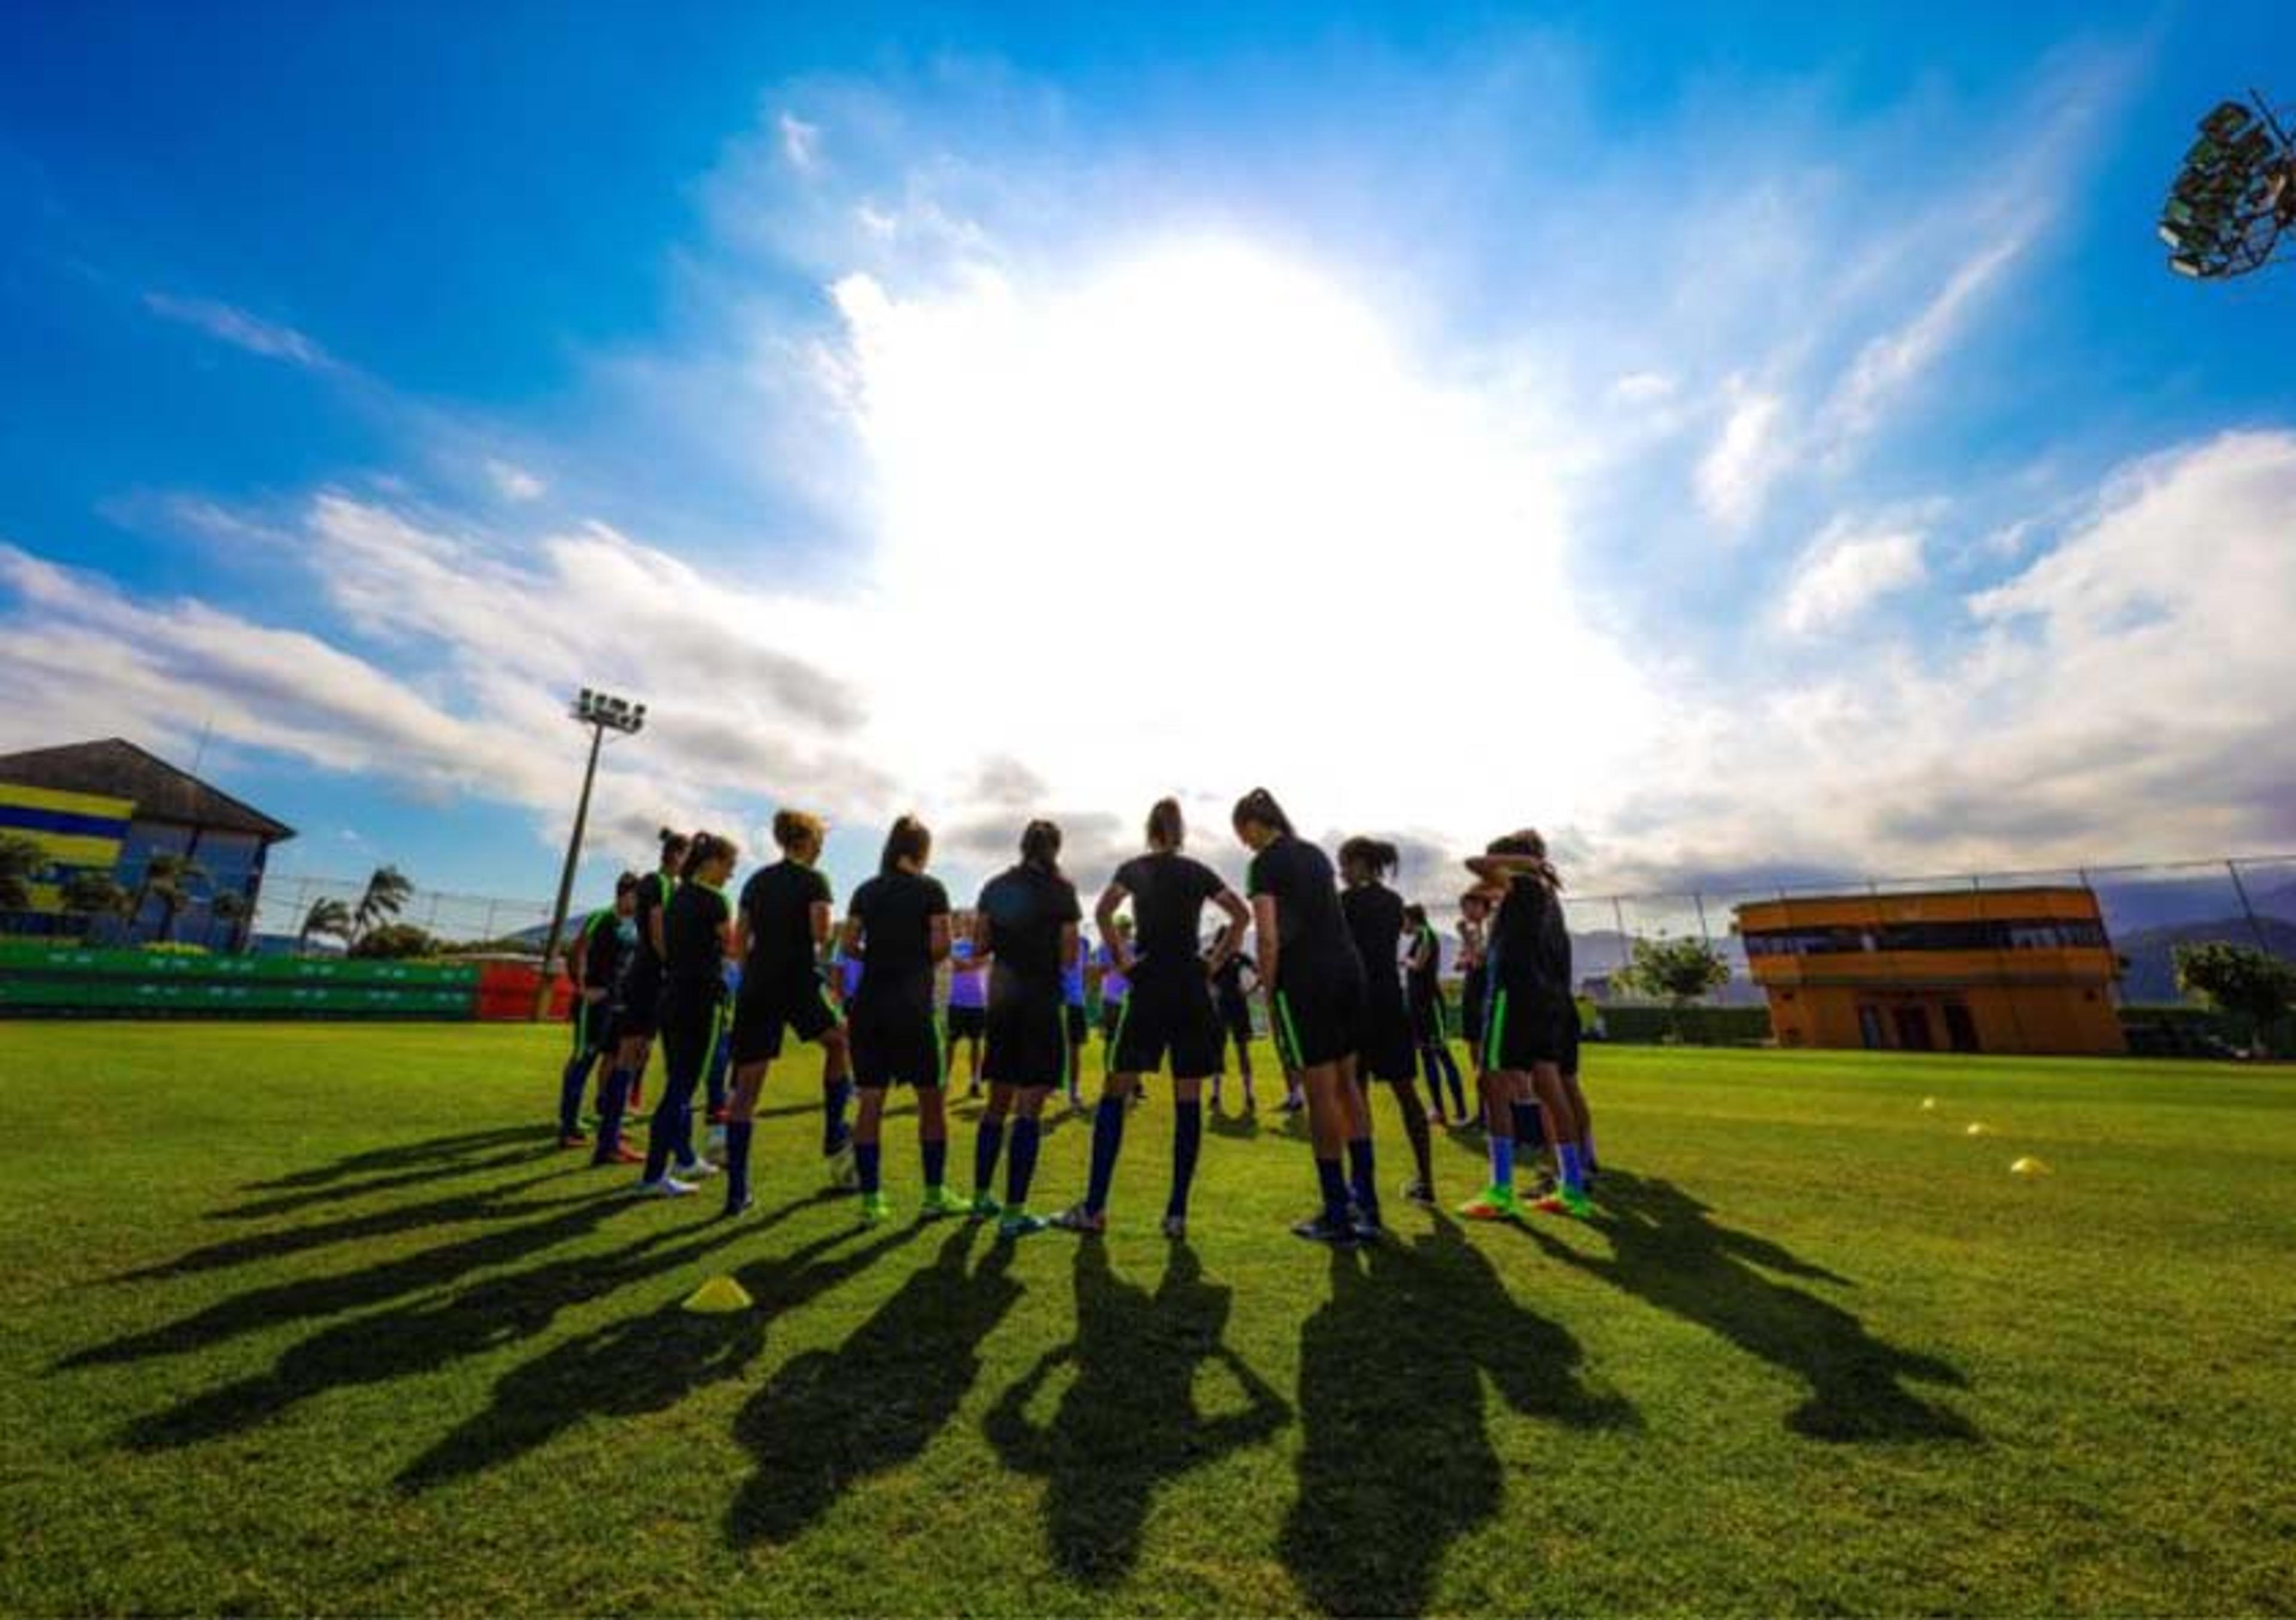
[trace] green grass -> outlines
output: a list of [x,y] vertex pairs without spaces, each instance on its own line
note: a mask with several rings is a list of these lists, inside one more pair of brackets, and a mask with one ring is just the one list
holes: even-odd
[[[1285,1235],[1311,1201],[1307,1150],[1271,1116],[1210,1135],[1186,1248],[1157,1237],[1170,1125],[1167,1088],[1135,1117],[1105,1245],[1047,1233],[1007,1250],[961,1224],[858,1231],[850,1202],[816,1199],[813,1059],[776,1073],[759,1146],[761,1210],[744,1223],[714,1223],[717,1198],[642,1204],[546,1141],[555,1031],[422,1027],[0,1025],[1,1611],[34,1612],[859,1613],[2288,1612],[2295,1589],[2296,1072],[2242,1068],[1595,1048],[1587,1075],[1612,1175],[1596,1223],[1470,1229],[1398,1207],[1389,1248],[1334,1257]],[[1088,1130],[1065,1123],[1047,1141],[1037,1204],[1052,1208],[1080,1190]],[[738,1276],[763,1307],[739,1318],[685,1315],[676,1302],[714,1272]],[[1437,1144],[1447,1197],[1478,1184],[1480,1152],[1464,1137]],[[914,1207],[914,1133],[904,1115],[889,1135],[888,1183]],[[1404,1178],[1400,1133],[1382,1116],[1382,1181]],[[961,1109],[952,1163],[969,1180],[971,1113]],[[2029,1152],[2056,1174],[2007,1174]]]

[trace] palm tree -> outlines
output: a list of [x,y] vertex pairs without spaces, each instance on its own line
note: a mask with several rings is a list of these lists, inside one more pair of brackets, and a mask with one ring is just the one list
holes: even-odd
[[197,897],[197,891],[209,881],[209,873],[188,855],[160,851],[150,857],[135,912],[140,915],[144,899],[158,898],[161,906],[160,926],[157,937],[161,942],[171,940],[178,912]]
[[60,886],[61,908],[66,914],[90,920],[107,914],[117,916],[124,912],[128,896],[110,871],[82,868],[70,873]]
[[356,933],[362,935],[381,921],[397,917],[414,887],[393,864],[378,867],[369,879],[364,893],[352,914]]
[[312,903],[298,934],[297,947],[299,954],[308,953],[308,942],[314,936],[324,935],[347,940],[354,927],[351,910],[340,899],[324,896]]
[[246,896],[235,889],[221,889],[214,894],[210,902],[210,914],[213,919],[226,925],[229,931],[226,951],[235,954],[244,944],[242,924],[250,915],[251,908]]
[[13,912],[29,911],[32,904],[31,877],[48,864],[47,852],[40,843],[23,835],[0,835],[0,911]]

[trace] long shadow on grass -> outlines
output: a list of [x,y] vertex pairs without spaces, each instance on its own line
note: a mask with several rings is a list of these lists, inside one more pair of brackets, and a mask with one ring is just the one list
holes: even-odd
[[524,1148],[483,1157],[455,1159],[438,1165],[258,1199],[209,1213],[206,1219],[223,1222],[266,1219],[326,1204],[337,1203],[422,1185],[434,1181],[510,1168],[552,1156],[556,1150],[552,1145],[530,1141]]
[[1302,1334],[1299,1404],[1305,1438],[1299,1462],[1300,1493],[1279,1539],[1282,1556],[1316,1608],[1331,1615],[1408,1616],[1423,1613],[1448,1543],[1496,1515],[1505,1503],[1506,1474],[1487,1431],[1485,1379],[1517,1412],[1577,1428],[1632,1426],[1637,1420],[1627,1401],[1588,1389],[1579,1376],[1580,1347],[1568,1331],[1514,1303],[1490,1262],[1446,1218],[1431,1232],[1407,1247],[1332,1254],[1332,1297],[1308,1321]]
[[511,1370],[496,1384],[489,1408],[447,1435],[399,1475],[399,1488],[418,1493],[494,1468],[537,1448],[589,1417],[631,1417],[667,1410],[700,1387],[741,1375],[763,1349],[770,1324],[788,1312],[843,1283],[917,1233],[912,1224],[853,1252],[829,1257],[861,1231],[851,1228],[818,1239],[791,1254],[754,1262],[733,1273],[756,1301],[754,1309],[734,1315],[696,1314],[674,1305],[584,1335]]
[[[337,1388],[384,1383],[431,1371],[455,1361],[524,1339],[545,1330],[561,1311],[693,1261],[726,1243],[755,1232],[766,1223],[715,1222],[697,1232],[691,1227],[651,1234],[615,1252],[566,1258],[331,1326],[288,1349],[270,1371],[214,1389],[130,1424],[123,1438],[132,1449],[150,1451],[185,1445],[250,1428],[302,1402]],[[621,1369],[626,1376],[646,1377],[645,1368],[632,1363]],[[794,1206],[772,1218],[787,1218]]]
[[[1193,1250],[1175,1244],[1155,1293],[1115,1278],[1104,1243],[1088,1240],[1078,1246],[1074,1269],[1077,1327],[1074,1341],[1047,1353],[1001,1396],[987,1420],[987,1434],[1008,1468],[1048,1479],[1042,1509],[1054,1560],[1071,1577],[1100,1586],[1120,1581],[1136,1565],[1152,1496],[1160,1482],[1269,1438],[1290,1420],[1289,1407],[1259,1374],[1222,1342],[1232,1303],[1232,1289],[1207,1283]],[[1199,1414],[1193,1391],[1197,1368],[1207,1362],[1226,1368],[1244,1397],[1243,1409],[1208,1418]],[[1048,1424],[1038,1428],[1027,1417],[1027,1409],[1055,1370],[1071,1365],[1075,1375]]]
[[512,1143],[532,1143],[540,1133],[534,1125],[521,1125],[457,1133],[378,1149],[349,1156],[328,1165],[304,1169],[273,1180],[249,1183],[243,1191],[288,1191],[325,1185],[347,1178],[379,1171],[390,1172],[411,1166],[424,1166]]
[[835,1351],[808,1353],[792,1360],[746,1404],[735,1421],[735,1436],[756,1459],[756,1470],[739,1490],[727,1515],[728,1535],[734,1543],[785,1542],[818,1520],[854,1482],[914,1460],[950,1420],[981,1370],[980,1345],[1024,1292],[1009,1274],[1013,1246],[998,1243],[968,1272],[972,1228],[960,1226],[943,1244],[932,1264],[917,1271]]
[[561,1173],[554,1171],[427,1201],[399,1205],[364,1214],[222,1240],[160,1263],[119,1274],[113,1281],[138,1281],[220,1269],[299,1254],[340,1244],[446,1224],[514,1218],[577,1199],[535,1203],[513,1203],[514,1196],[558,1179]]
[[[58,1363],[59,1370],[125,1362],[194,1351],[246,1332],[265,1330],[292,1320],[339,1314],[442,1286],[477,1270],[514,1263],[585,1233],[615,1213],[638,1207],[617,1188],[550,1205],[560,1212],[544,1219],[488,1231],[478,1237],[398,1256],[344,1273],[266,1286],[223,1299],[187,1317],[73,1353]],[[510,1216],[536,1207],[529,1206],[498,1212]]]
[[1856,1315],[1828,1301],[1763,1274],[1763,1270],[1838,1284],[1842,1280],[1761,1238],[1717,1224],[1708,1207],[1667,1182],[1607,1169],[1600,1180],[1601,1207],[1592,1224],[1611,1244],[1612,1257],[1586,1255],[1535,1228],[1532,1234],[1548,1254],[1711,1331],[1806,1383],[1809,1396],[1787,1417],[1788,1427],[1810,1437],[1830,1441],[1974,1440],[1978,1433],[1964,1418],[1907,1390],[1906,1379],[1966,1388],[1965,1378],[1950,1363],[1876,1339]]

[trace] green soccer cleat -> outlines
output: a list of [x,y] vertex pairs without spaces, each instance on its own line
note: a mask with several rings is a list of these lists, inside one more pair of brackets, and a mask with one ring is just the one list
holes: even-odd
[[1031,1214],[1023,1208],[1013,1208],[1006,1211],[998,1222],[997,1237],[1000,1241],[1009,1241],[1044,1231],[1048,1223],[1045,1218]]
[[987,1191],[976,1191],[967,1208],[969,1218],[975,1222],[996,1219],[1003,1212],[1003,1207],[992,1194]]
[[1464,1219],[1491,1222],[1518,1219],[1522,1212],[1512,1188],[1493,1186],[1458,1207],[1456,1213]]
[[860,1209],[860,1220],[865,1225],[876,1225],[889,1220],[892,1214],[891,1202],[887,1195],[880,1191],[863,1195]]
[[1538,1200],[1530,1207],[1542,1214],[1563,1215],[1581,1220],[1590,1219],[1594,1213],[1593,1206],[1582,1192],[1562,1187]]
[[972,1204],[943,1186],[927,1188],[920,1205],[920,1217],[928,1220],[969,1215],[973,1209]]

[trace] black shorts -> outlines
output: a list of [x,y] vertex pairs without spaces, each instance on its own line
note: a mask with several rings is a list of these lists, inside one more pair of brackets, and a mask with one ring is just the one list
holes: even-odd
[[898,996],[872,999],[865,992],[853,1004],[850,1028],[855,1083],[862,1088],[881,1089],[899,1083],[924,1089],[939,1088],[944,1082],[945,1063],[939,1020],[930,1002],[905,1000]]
[[1522,1072],[1539,1063],[1561,1066],[1568,1055],[1575,1061],[1575,1010],[1568,994],[1560,990],[1535,985],[1509,986],[1503,983],[1493,987],[1481,1051],[1482,1067],[1487,1070]]
[[1363,981],[1357,975],[1341,972],[1303,972],[1297,979],[1278,988],[1274,998],[1274,1025],[1278,1051],[1286,1068],[1299,1069],[1321,1066],[1354,1055],[1364,997]]
[[1104,1040],[1111,1042],[1122,1020],[1128,1000],[1103,1000],[1100,1008],[1101,1030]]
[[1223,1000],[1218,1002],[1217,1009],[1220,1023],[1228,1035],[1242,1043],[1249,1043],[1254,1034],[1250,1010],[1248,1002],[1238,999],[1234,1001]]
[[1579,1071],[1580,1048],[1583,1032],[1582,1023],[1575,1000],[1566,1002],[1567,1015],[1561,1057],[1557,1060],[1558,1067],[1565,1076],[1574,1076]]
[[1400,986],[1389,986],[1375,990],[1367,987],[1359,1010],[1356,1045],[1360,1076],[1391,1083],[1410,1081],[1416,1073],[1416,1054],[1410,1016]]
[[596,1056],[611,1051],[618,1041],[611,997],[590,1002],[578,992],[570,1004],[569,1018],[573,1053],[578,1059]]
[[1462,1009],[1462,1035],[1470,1046],[1480,1053],[1484,1035],[1488,998],[1488,969],[1479,966],[1467,971],[1463,979]]
[[1225,1041],[1210,987],[1200,973],[1185,973],[1168,982],[1149,979],[1135,980],[1117,1027],[1108,1067],[1115,1074],[1154,1073],[1168,1060],[1174,1078],[1201,1079],[1219,1074]]
[[1023,996],[1013,998],[985,1010],[986,1043],[980,1076],[990,1084],[1037,1088],[1062,1087],[1068,1083],[1071,1059],[1067,1021],[1062,1003],[1054,1000]]
[[699,1082],[708,1068],[715,1044],[718,1008],[723,994],[722,985],[715,978],[707,981],[663,985],[659,1012],[659,1026],[666,1076],[690,1084]]
[[1072,1051],[1081,1050],[1087,1041],[1089,1033],[1089,1021],[1086,1007],[1081,1002],[1070,1002],[1065,1005],[1065,1026]]
[[986,1009],[980,1007],[963,1007],[951,1005],[947,1010],[947,1031],[950,1040],[980,1039],[988,1032],[988,1016]]
[[651,1038],[657,1033],[660,1023],[661,974],[659,968],[644,969],[634,967],[621,982],[612,1012],[618,1039]]
[[826,986],[819,978],[809,974],[778,984],[745,978],[734,1006],[730,1047],[731,1060],[737,1067],[773,1060],[781,1055],[784,1030],[793,1030],[800,1041],[816,1042],[842,1020],[829,999]]
[[1412,1035],[1414,1044],[1423,1046],[1440,1044],[1448,1038],[1445,1002],[1439,989],[1411,990],[1407,1000]]

